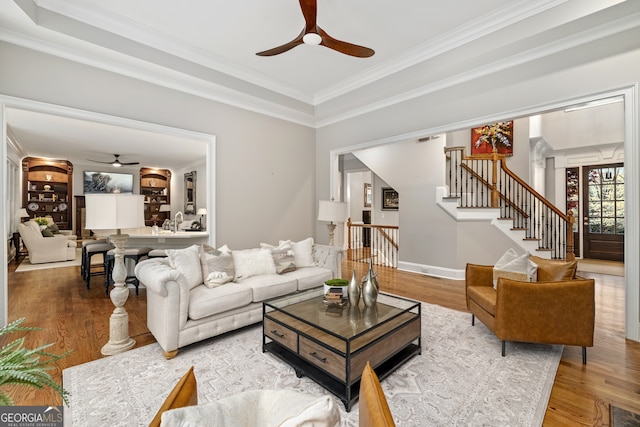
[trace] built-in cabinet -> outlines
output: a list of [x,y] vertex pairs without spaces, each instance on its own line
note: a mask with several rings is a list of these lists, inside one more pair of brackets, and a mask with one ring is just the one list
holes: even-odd
[[22,160],[23,180],[23,205],[31,218],[38,217],[51,216],[60,229],[72,229],[72,200],[73,166],[71,162],[64,160],[54,160],[39,158],[28,157]]
[[170,191],[171,171],[167,169],[145,168],[140,168],[140,194],[144,195],[144,204],[145,226],[151,226],[156,225],[161,226],[165,220],[171,218],[170,205]]

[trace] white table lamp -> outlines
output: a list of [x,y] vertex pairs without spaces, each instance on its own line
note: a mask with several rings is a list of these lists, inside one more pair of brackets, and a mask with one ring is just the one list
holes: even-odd
[[30,216],[25,208],[20,208],[16,211],[16,215],[15,216],[21,220],[23,219],[21,218],[27,218]]
[[347,218],[347,204],[343,202],[338,202],[331,200],[320,200],[319,204],[318,221],[328,221],[327,226],[329,230],[329,245],[334,245],[334,237],[336,225],[335,223],[344,222]]
[[207,209],[205,208],[199,208],[197,211],[196,215],[200,215],[200,219],[199,220],[201,229],[203,228],[202,225],[202,217],[206,215],[207,215]]
[[112,275],[114,282],[114,287],[110,293],[110,297],[115,307],[110,319],[110,336],[109,341],[101,350],[102,355],[111,355],[127,351],[135,346],[135,340],[129,337],[128,326],[128,314],[124,307],[129,295],[129,291],[125,283],[127,273],[124,259],[125,245],[128,235],[120,233],[122,228],[135,228],[144,227],[144,196],[129,194],[86,194],[85,198],[86,214],[86,228],[93,230],[116,230],[116,234],[109,235],[109,240],[115,245],[114,254],[115,261]]

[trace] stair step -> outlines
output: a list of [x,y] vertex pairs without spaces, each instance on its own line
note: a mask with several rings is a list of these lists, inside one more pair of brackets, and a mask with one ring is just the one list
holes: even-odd
[[525,238],[522,240],[527,241],[539,241],[542,239],[538,238],[530,237],[532,238]]
[[525,231],[529,229],[525,227],[514,227],[512,228],[511,229],[511,230],[518,231]]

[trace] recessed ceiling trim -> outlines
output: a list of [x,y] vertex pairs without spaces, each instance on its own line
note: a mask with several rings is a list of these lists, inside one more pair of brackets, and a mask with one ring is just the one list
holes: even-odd
[[377,102],[320,120],[316,121],[316,128],[323,127],[417,98],[494,73],[579,46],[583,44],[620,33],[640,26],[640,13],[635,13],[622,18],[587,30],[535,48],[501,60],[479,66],[473,69],[430,84],[415,88],[395,96],[386,98]]
[[[215,55],[164,34],[157,30],[98,7],[88,7],[66,1],[54,0],[14,0],[29,16],[36,25],[76,38],[79,36],[74,33],[67,33],[61,30],[60,19],[70,20],[68,28],[77,28],[77,22],[84,24],[84,31],[93,31],[94,35],[83,39],[96,39],[101,41],[105,47],[121,51],[112,37],[105,36],[105,32],[118,37],[120,43],[127,40],[131,43],[139,43],[165,53],[175,61],[186,60],[244,81],[267,89],[307,104],[313,104],[312,97],[269,78],[265,78],[251,69],[230,63]],[[55,20],[46,18],[55,14]]]
[[310,127],[315,127],[315,119],[313,115],[237,91],[188,75],[139,60],[126,55],[117,53],[101,48],[98,55],[93,44],[90,49],[81,47],[82,42],[77,42],[73,47],[68,44],[58,43],[53,43],[49,40],[35,36],[18,33],[8,29],[0,28],[0,39],[13,44],[59,57],[147,82],[243,109]]
[[[50,26],[46,18],[47,14],[56,14],[58,20],[62,17],[93,27],[95,31],[104,31],[136,43],[140,43],[179,58],[187,60],[273,91],[311,105],[317,105],[340,96],[462,45],[547,10],[559,6],[569,0],[518,0],[501,9],[499,14],[493,13],[477,17],[462,29],[453,30],[404,53],[401,57],[354,75],[339,84],[310,96],[302,93],[271,79],[264,78],[255,71],[235,64],[231,65],[220,58],[139,23],[95,6],[89,8],[78,3],[58,0],[15,0],[18,5],[29,14],[37,25],[60,31],[60,25]],[[104,36],[97,38],[106,44],[109,38]],[[118,51],[118,46],[107,46]]]
[[470,22],[464,30],[456,29],[443,34],[436,38],[428,41],[404,53],[392,61],[370,68],[366,72],[357,74],[346,80],[326,90],[318,92],[314,98],[314,105],[318,105],[357,89],[451,50],[464,45],[478,38],[482,37],[564,3],[569,0],[545,0],[541,1],[522,0],[511,3],[509,7],[502,10],[498,16],[494,14],[481,16]]

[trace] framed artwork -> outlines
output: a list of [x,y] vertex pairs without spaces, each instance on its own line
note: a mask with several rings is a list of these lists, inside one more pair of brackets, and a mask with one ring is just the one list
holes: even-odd
[[386,187],[382,187],[382,210],[398,210],[399,206],[399,197],[398,192],[392,188]]
[[513,156],[513,121],[505,121],[477,127],[472,129],[471,134],[471,155],[486,154],[491,154],[495,146],[497,153],[509,156]]
[[107,193],[133,193],[133,174],[129,174],[105,172],[84,171],[84,177],[83,182],[84,194]]
[[369,209],[372,205],[372,187],[370,183],[364,183],[364,207]]

